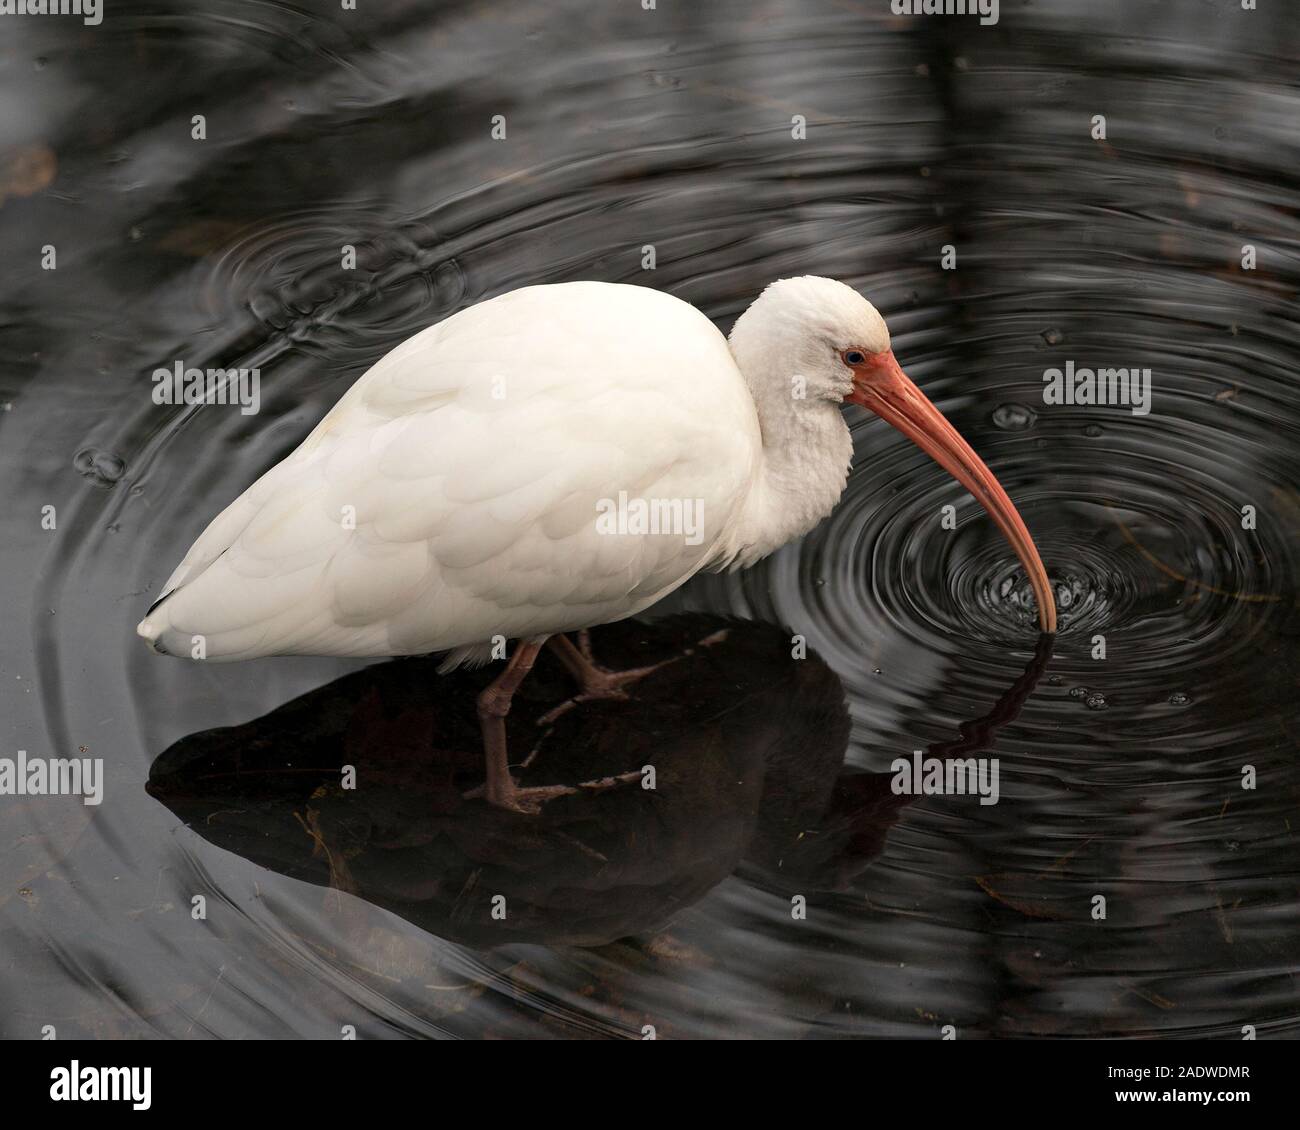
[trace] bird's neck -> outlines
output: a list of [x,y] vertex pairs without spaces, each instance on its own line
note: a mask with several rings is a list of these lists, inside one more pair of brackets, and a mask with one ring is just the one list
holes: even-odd
[[753,396],[762,438],[762,456],[732,541],[735,566],[747,566],[807,532],[832,511],[843,493],[852,456],[852,440],[838,404],[829,399],[797,399],[786,369],[769,359],[769,364],[741,366]]

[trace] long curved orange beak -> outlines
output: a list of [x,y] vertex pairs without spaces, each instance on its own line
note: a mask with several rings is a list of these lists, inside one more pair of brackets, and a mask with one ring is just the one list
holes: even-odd
[[977,454],[901,369],[892,351],[867,355],[864,363],[849,366],[853,371],[853,390],[845,399],[870,410],[904,434],[962,484],[986,510],[1011,545],[1028,576],[1037,601],[1041,630],[1055,633],[1057,616],[1053,593],[1044,567],[1026,526],[1005,491]]

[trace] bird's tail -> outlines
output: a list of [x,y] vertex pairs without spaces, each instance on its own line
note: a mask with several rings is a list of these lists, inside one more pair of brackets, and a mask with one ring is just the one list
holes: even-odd
[[167,593],[151,606],[145,617],[137,626],[136,630],[138,635],[145,640],[150,650],[161,655],[174,655],[178,653],[170,647],[167,637],[172,628],[165,604],[171,593]]

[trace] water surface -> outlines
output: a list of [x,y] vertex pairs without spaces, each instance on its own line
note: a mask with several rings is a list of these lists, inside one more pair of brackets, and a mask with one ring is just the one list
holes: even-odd
[[[1296,576],[1300,574],[1297,43],[1295,16],[1222,4],[1002,3],[1000,21],[890,17],[886,1],[680,5],[493,4],[119,3],[98,26],[9,18],[0,59],[1,416],[7,628],[0,646],[4,755],[103,757],[106,800],[2,799],[0,1032],[9,1037],[244,1037],[549,1036],[699,1037],[986,1036],[1276,1036],[1296,1033],[1300,903]],[[524,284],[590,278],[651,284],[697,304],[725,329],[766,282],[800,272],[844,278],[888,316],[897,357],[999,475],[1034,533],[1059,594],[1061,634],[1041,648],[1017,563],[974,501],[884,424],[851,410],[856,462],[842,506],[809,536],[744,574],[698,578],[660,610],[756,622],[726,643],[751,699],[730,695],[709,651],[638,704],[569,721],[574,759],[596,740],[637,749],[657,716],[685,774],[655,814],[567,811],[536,831],[465,816],[416,751],[430,723],[404,668],[316,658],[205,667],[148,655],[133,627],[208,518],[296,445],[363,369],[406,336],[466,305]],[[301,791],[301,774],[253,786],[299,757],[274,712],[310,691],[316,745],[396,767],[362,812]],[[880,781],[898,755],[975,749],[1001,763],[1001,798],[896,798]],[[261,369],[262,411],[154,405],[150,373],[176,363]],[[1065,363],[1151,368],[1152,410],[1043,404],[1042,374]],[[500,945],[465,906],[466,857],[537,904]],[[663,850],[633,854],[628,829],[653,816]],[[457,686],[430,681],[429,702],[454,728]],[[674,644],[610,632],[607,656]],[[802,667],[775,644],[798,633],[813,651]],[[236,763],[242,801],[222,809]],[[341,246],[357,247],[358,270],[340,269]]]

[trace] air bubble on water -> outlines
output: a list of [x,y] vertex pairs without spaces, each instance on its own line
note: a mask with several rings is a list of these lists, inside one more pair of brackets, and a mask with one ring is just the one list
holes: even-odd
[[1104,695],[1100,693],[1092,693],[1085,699],[1085,705],[1090,709],[1096,710],[1105,709],[1108,705]]
[[1089,424],[1083,430],[1083,434],[1088,437],[1093,438],[1100,437],[1103,433],[1103,429],[1100,425],[1094,424]]
[[1189,696],[1182,692],[1175,692],[1170,695],[1168,702],[1172,705],[1179,706],[1187,705],[1190,701]]
[[1023,405],[1009,403],[1000,405],[992,412],[992,422],[999,428],[1006,430],[1026,430],[1034,425],[1036,414],[1031,408]]
[[74,457],[74,467],[85,477],[93,481],[96,485],[110,487],[120,479],[125,471],[125,463],[121,458],[110,452],[106,452],[93,448],[86,448],[78,452]]
[[1049,685],[1058,686],[1062,684],[1063,680],[1060,675],[1053,674],[1048,677],[1048,681]]
[[1089,693],[1088,689],[1083,686],[1078,686],[1070,689],[1069,694],[1073,697],[1078,698],[1082,698],[1088,695]]
[[1041,335],[1042,339],[1049,345],[1054,346],[1061,344],[1064,340],[1064,334],[1058,329],[1052,328],[1043,331]]

